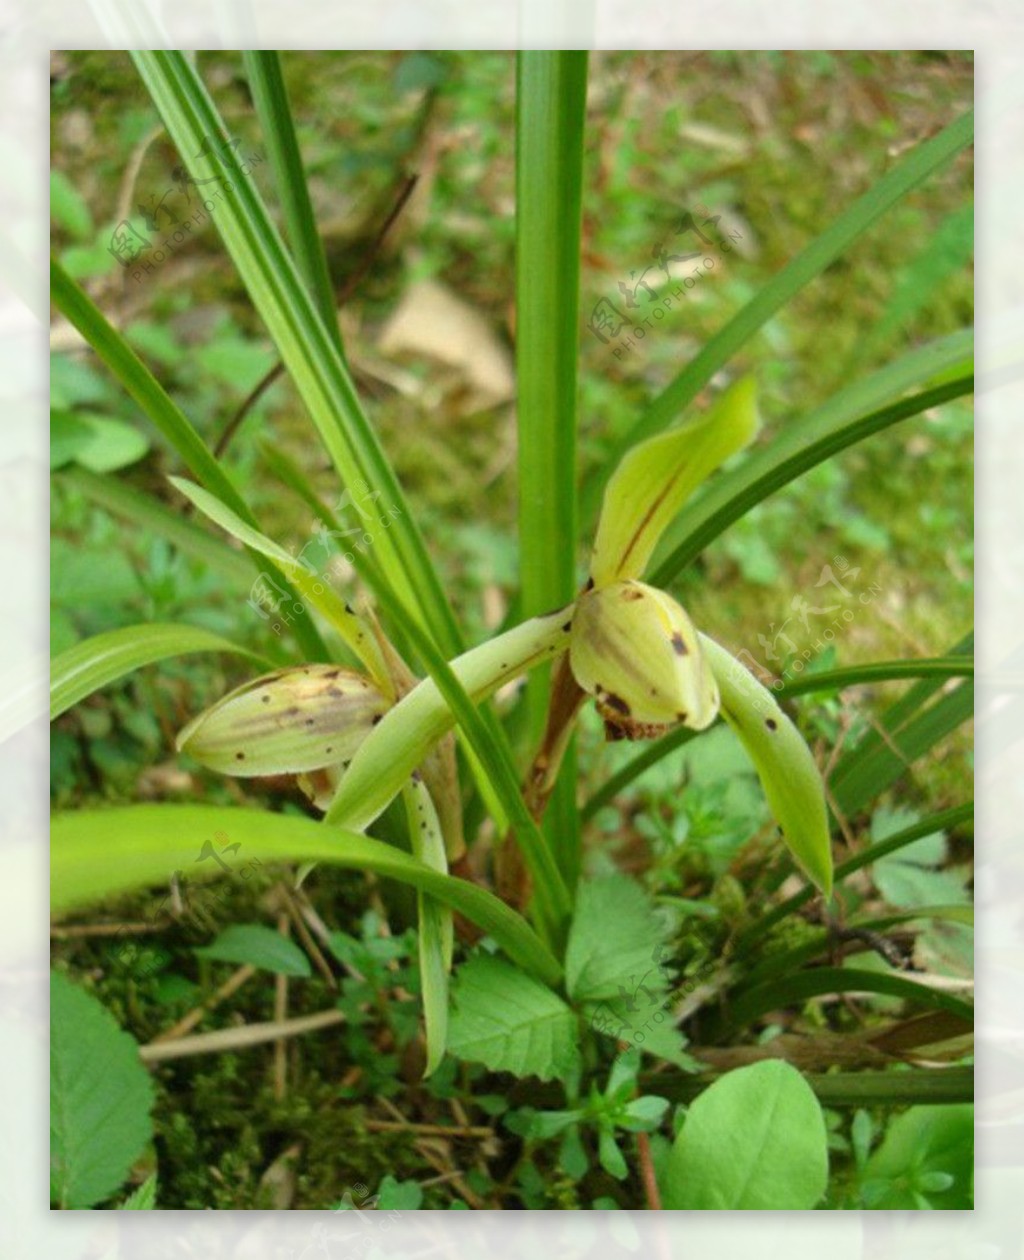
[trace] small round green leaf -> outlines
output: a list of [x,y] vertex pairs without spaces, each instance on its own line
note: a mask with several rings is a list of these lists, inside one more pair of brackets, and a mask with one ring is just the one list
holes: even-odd
[[782,1060],[768,1060],[732,1071],[713,1084],[693,1102],[670,1155],[662,1185],[664,1208],[676,1210],[807,1210],[815,1207],[825,1192],[828,1174],[827,1134],[822,1111],[814,1093],[797,1070]]

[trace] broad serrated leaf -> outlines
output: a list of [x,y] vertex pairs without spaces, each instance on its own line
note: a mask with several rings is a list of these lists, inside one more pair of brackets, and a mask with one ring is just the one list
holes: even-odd
[[305,953],[293,942],[267,926],[258,924],[238,924],[225,928],[210,945],[196,948],[194,952],[201,957],[243,965],[247,964],[283,975],[306,978],[311,975],[310,963]]
[[150,1113],[154,1096],[151,1080],[139,1056],[137,1043],[117,1023],[100,1002],[59,973],[52,973],[50,987],[51,1010],[50,1059],[51,1202],[63,1209],[88,1209],[111,1195],[121,1184],[153,1135]]
[[780,1060],[769,1060],[731,1071],[704,1091],[691,1105],[664,1172],[661,1187],[666,1210],[808,1210],[814,1208],[825,1192],[828,1175],[827,1132],[821,1108],[811,1088],[795,1068]]
[[453,1008],[449,1025],[448,1050],[457,1057],[482,1063],[494,1071],[507,1071],[519,1076],[535,1076],[543,1080],[572,1076],[579,1068],[578,1031],[575,1014],[557,995],[505,961],[486,955],[477,955],[458,970],[453,988]]
[[724,393],[707,413],[678,428],[640,443],[621,460],[606,489],[593,550],[591,575],[597,588],[618,580],[641,577],[662,534],[692,493],[719,465],[750,442],[758,426],[753,378],[744,378]]
[[567,992],[574,1001],[582,1002],[612,999],[635,1003],[642,988],[657,996],[663,995],[669,986],[669,977],[661,963],[666,935],[666,928],[643,889],[625,876],[616,875],[583,883],[579,889],[576,911],[569,936],[565,962]]

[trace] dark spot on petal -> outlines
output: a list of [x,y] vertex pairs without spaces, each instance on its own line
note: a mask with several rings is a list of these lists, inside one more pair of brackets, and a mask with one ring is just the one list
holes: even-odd
[[376,714],[372,716],[371,725],[375,725],[380,722],[382,715],[380,714]]
[[271,702],[271,696],[268,694],[264,694],[261,699],[262,699],[262,703],[266,704]]
[[420,772],[417,770],[413,770],[411,777],[414,782],[421,782],[421,777]]
[[772,718],[767,718],[766,721],[766,725],[768,729],[773,731],[777,729],[777,722]]
[[333,752],[333,746],[329,746],[325,749],[325,753],[329,755]]
[[328,695],[338,698],[343,697],[347,694],[344,689],[336,685],[331,685],[328,689]]
[[325,671],[324,677],[327,679],[333,679],[339,677],[343,671],[339,668],[335,668],[331,670]]
[[307,717],[304,724],[308,727],[312,727],[316,725],[315,718],[311,717]]
[[290,705],[284,712],[284,716],[298,716],[301,711],[299,705]]
[[631,710],[627,702],[617,695],[613,693],[607,693],[604,699],[605,704],[619,713],[625,716],[630,716]]
[[235,753],[236,760],[241,761],[245,760],[245,753],[240,751]]
[[687,713],[683,711],[678,711],[676,714],[677,721],[681,723],[685,723],[687,719]]
[[562,626],[562,632],[570,632],[572,625],[571,619]]
[[671,642],[672,648],[676,654],[682,656],[687,655],[688,651],[687,647],[680,633],[676,632],[672,635]]
[[591,591],[594,587],[594,578],[590,577],[584,589],[586,591]]
[[346,602],[345,605],[345,611],[351,615],[355,615],[353,609],[350,604]]
[[633,587],[629,586],[625,586],[621,592],[621,598],[627,601],[634,601],[644,599],[644,592]]

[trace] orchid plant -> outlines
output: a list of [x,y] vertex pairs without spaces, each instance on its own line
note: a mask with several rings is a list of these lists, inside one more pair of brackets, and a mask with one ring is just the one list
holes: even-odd
[[[729,365],[767,321],[922,181],[951,164],[972,140],[968,113],[906,153],[731,317],[648,406],[580,495],[576,453],[587,53],[525,50],[516,56],[516,334],[520,577],[515,625],[471,648],[352,377],[278,54],[251,50],[241,55],[275,193],[279,222],[239,160],[229,128],[188,55],[163,48],[129,54],[191,181],[217,188],[214,224],[342,487],[372,486],[396,507],[370,558],[356,557],[361,593],[345,592],[263,531],[227,460],[219,457],[94,299],[57,259],[51,267],[51,301],[171,448],[181,471],[170,483],[241,549],[111,476],[79,479],[81,493],[246,583],[267,578],[295,610],[291,645],[276,643],[272,654],[183,622],[123,626],[82,641],[53,659],[52,718],[135,670],[188,653],[228,653],[254,660],[254,677],[190,720],[177,735],[178,752],[218,773],[243,778],[292,774],[320,818],[235,806],[166,802],[59,811],[52,823],[52,908],[57,915],[166,881],[191,858],[199,836],[233,835],[216,866],[229,873],[248,861],[284,862],[303,880],[318,862],[378,875],[415,890],[427,1074],[449,1053],[503,1072],[563,1081],[570,1110],[533,1117],[540,1129],[598,1127],[605,1171],[625,1175],[612,1130],[647,1132],[662,1122],[664,1099],[628,1098],[634,1075],[612,1072],[606,1103],[583,1098],[602,1067],[590,1028],[623,1042],[622,988],[636,975],[667,1006],[671,931],[637,880],[582,871],[582,824],[622,786],[621,771],[579,807],[573,730],[591,698],[609,740],[654,742],[654,760],[722,718],[746,750],[805,887],[745,926],[740,944],[755,943],[813,896],[830,897],[833,871],[825,788],[808,745],[773,693],[692,619],[667,588],[708,542],[777,489],[862,439],[972,392],[971,330],[961,329],[907,353],[759,441],[755,384]],[[971,715],[969,639],[944,656],[836,669],[825,678],[833,690],[867,681],[919,679],[892,716],[915,727],[914,757]],[[907,767],[898,745],[890,758],[884,721],[839,763],[840,805],[856,813],[882,787]],[[809,1086],[798,1078],[792,1144],[817,1125],[814,1178],[786,1202],[679,1200],[679,1206],[814,1206],[824,1185],[825,1127]],[[329,530],[339,525],[297,465],[277,451],[278,489],[295,494]],[[678,1024],[658,1009],[674,1037],[627,1027],[635,1045],[692,1072]],[[765,981],[738,991],[747,1022],[777,1008],[788,954]],[[971,805],[956,806],[878,843],[885,853],[969,819]],[[936,992],[905,978],[858,972],[856,985],[934,1007]],[[479,833],[463,823],[463,800],[470,794],[494,825],[494,870],[481,871]],[[526,678],[516,738],[487,701],[510,683]],[[833,971],[821,967],[794,999],[834,990]],[[577,571],[575,540],[594,531],[588,572]],[[699,414],[696,399],[720,378],[731,383]],[[456,928],[475,944],[453,972]],[[868,847],[835,872],[837,879],[871,860]],[[695,1147],[698,1172],[725,1143]],[[943,993],[943,1010],[968,1018],[966,1005]],[[625,769],[630,782],[650,761],[640,752]],[[893,1073],[892,1096],[922,1072]],[[389,825],[404,808],[408,840]],[[684,1158],[679,1186],[697,1184]]]
[[[747,445],[758,429],[754,384],[747,378],[725,391],[706,415],[641,443],[625,457],[607,485],[586,584],[575,602],[509,630],[451,662],[455,677],[475,703],[546,660],[557,662],[542,760],[546,791],[532,794],[535,815],[541,813],[581,699],[593,697],[609,740],[657,738],[680,725],[702,732],[721,714],[735,731],[754,763],[784,839],[799,866],[827,898],[831,890],[832,862],[823,784],[803,737],[766,688],[717,642],[696,630],[684,608],[669,594],[641,581],[661,536],[694,490],[724,461]],[[320,604],[366,671],[319,664],[301,665],[267,674],[237,688],[190,722],[178,736],[178,749],[213,770],[240,777],[297,773],[302,788],[330,823],[364,832],[399,793],[406,793],[416,856],[443,869],[463,851],[452,743],[445,739],[455,719],[433,679],[416,680],[372,613],[362,617],[276,545],[258,535],[200,487],[178,480],[176,486],[234,536],[286,566],[296,584]],[[445,968],[451,961],[451,913],[440,912],[444,944]],[[431,1067],[440,1062],[444,1040],[428,1028]],[[313,773],[325,773],[332,790],[317,786]],[[431,951],[421,951],[421,966],[430,967]],[[535,892],[547,873],[534,870]]]

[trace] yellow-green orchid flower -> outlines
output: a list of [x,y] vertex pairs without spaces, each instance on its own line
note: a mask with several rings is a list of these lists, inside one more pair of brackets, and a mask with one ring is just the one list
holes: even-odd
[[831,890],[832,866],[823,785],[803,738],[769,692],[723,648],[696,631],[687,613],[671,596],[640,581],[661,536],[691,493],[716,467],[750,442],[758,428],[753,382],[745,379],[729,389],[700,419],[636,445],[622,461],[606,488],[592,559],[590,580],[576,607],[569,647],[570,666],[579,686],[594,698],[610,739],[654,738],[679,725],[703,731],[720,713],[738,735],[755,765],[787,845],[810,879],[827,895]]

